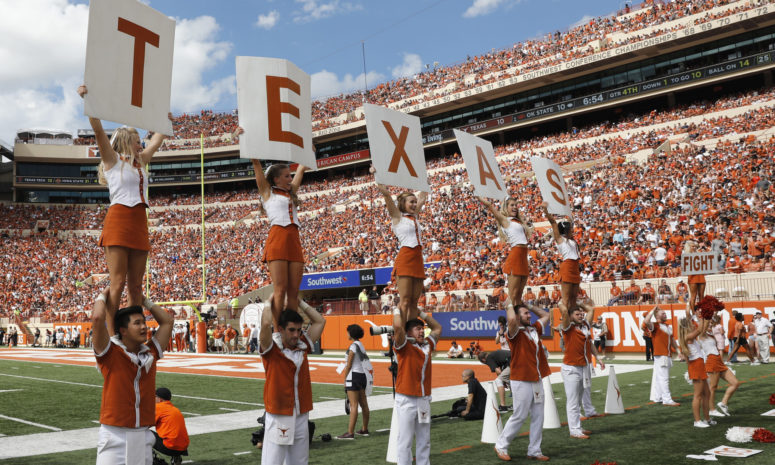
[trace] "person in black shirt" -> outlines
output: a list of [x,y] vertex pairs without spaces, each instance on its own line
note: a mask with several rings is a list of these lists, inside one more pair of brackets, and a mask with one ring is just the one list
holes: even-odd
[[462,381],[468,385],[468,395],[466,399],[466,406],[460,416],[466,420],[481,420],[484,416],[484,411],[486,404],[486,392],[479,382],[475,377],[473,370],[469,369],[465,369],[462,373]]
[[510,385],[510,365],[511,351],[507,350],[497,350],[490,352],[481,352],[478,356],[480,362],[486,365],[490,368],[491,372],[496,373],[495,385],[497,389],[499,400],[499,407],[500,411],[508,411],[509,407],[505,401],[505,387]]

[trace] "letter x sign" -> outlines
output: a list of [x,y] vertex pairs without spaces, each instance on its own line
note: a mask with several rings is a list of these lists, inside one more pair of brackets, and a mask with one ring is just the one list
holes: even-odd
[[368,136],[373,165],[376,171],[375,176],[376,181],[383,184],[405,188],[410,190],[430,192],[430,187],[427,180],[425,160],[420,129],[420,118],[376,105],[365,104],[364,108]]
[[135,0],[90,0],[85,76],[84,81],[88,91],[85,97],[84,111],[86,115],[156,132],[172,136],[172,125],[167,116],[170,110],[171,81],[175,30],[175,22],[163,14]]

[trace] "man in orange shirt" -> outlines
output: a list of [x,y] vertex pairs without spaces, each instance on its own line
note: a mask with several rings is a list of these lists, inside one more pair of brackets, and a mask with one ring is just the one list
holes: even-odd
[[[421,311],[418,319],[406,321],[401,313],[395,310],[393,316],[394,348],[398,364],[396,380],[394,409],[397,409],[398,433],[397,443],[398,465],[412,465],[412,441],[415,441],[416,465],[430,465],[430,433],[431,415],[430,411],[432,366],[432,356],[442,332],[442,326],[429,315]],[[422,320],[429,325],[431,332],[426,338],[424,334],[424,325]]]
[[[128,463],[152,463],[152,448],[154,437],[149,428],[154,425],[154,399],[156,363],[163,355],[171,335],[174,320],[164,309],[145,298],[143,304],[159,325],[155,335],[148,341],[147,336],[148,330],[141,306],[130,306],[111,312],[106,304],[109,288],[96,298],[91,317],[93,346],[98,367],[104,379],[101,402],[99,438],[96,465],[122,465]],[[116,332],[113,337],[108,336],[107,319],[113,320],[112,326]]]
[[[308,425],[309,413],[312,409],[312,392],[307,355],[320,337],[325,326],[325,321],[321,314],[300,299],[298,308],[299,312],[286,308],[279,314],[277,332],[272,335],[273,311],[263,311],[261,318],[261,329],[259,335],[261,356],[266,376],[264,387],[265,421],[265,431],[261,462],[267,464],[306,465],[309,461],[309,429]],[[305,312],[311,323],[307,332],[302,331],[303,319],[300,312]]]
[[611,288],[609,292],[611,297],[607,304],[609,306],[617,305],[621,299],[622,290],[617,285],[614,280],[611,284]]
[[190,443],[183,415],[171,402],[171,391],[167,388],[161,387],[156,390],[156,397],[155,420],[156,430],[154,434],[156,441],[153,448],[163,454],[172,457],[171,465],[178,465],[182,463],[182,455],[188,455],[187,448]]
[[227,328],[224,333],[225,343],[225,349],[227,353],[233,353],[236,343],[237,331],[229,324],[227,324]]

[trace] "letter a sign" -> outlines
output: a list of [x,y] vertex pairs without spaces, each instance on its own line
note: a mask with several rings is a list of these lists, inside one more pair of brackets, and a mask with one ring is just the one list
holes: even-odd
[[175,22],[163,14],[135,0],[90,0],[88,33],[84,82],[88,90],[85,98],[84,113],[88,116],[116,122],[172,136],[172,124],[169,119],[172,70],[175,28]]
[[239,56],[236,60],[239,124],[246,132],[240,136],[240,147],[241,157],[246,158],[278,160],[296,162],[313,169],[317,166],[312,144],[311,103],[310,92],[311,80],[309,76],[291,62],[283,59]]
[[375,179],[378,183],[426,192],[430,192],[430,187],[427,180],[426,168],[420,128],[420,118],[373,104],[364,104],[367,131],[373,166],[376,170]]
[[553,214],[558,215],[571,216],[571,202],[567,192],[561,169],[555,162],[534,155],[531,159],[532,165],[543,200],[548,203],[548,211]]
[[489,141],[459,130],[455,129],[454,134],[457,140],[471,183],[474,187],[474,191],[477,196],[501,200],[506,196],[507,191],[497,163],[492,145]]

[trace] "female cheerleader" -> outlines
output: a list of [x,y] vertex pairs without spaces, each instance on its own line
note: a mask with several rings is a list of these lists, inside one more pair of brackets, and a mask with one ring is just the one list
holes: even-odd
[[[107,310],[109,316],[106,320],[110,336],[114,333],[113,316],[119,307],[125,284],[127,288],[128,306],[139,306],[143,304],[142,282],[150,246],[149,234],[146,211],[149,206],[146,196],[149,176],[145,168],[161,145],[166,136],[158,133],[154,134],[143,149],[137,129],[125,127],[116,129],[110,141],[98,118],[89,118],[99,150],[101,161],[98,168],[98,179],[100,184],[108,186],[110,203],[98,244],[104,248],[110,279],[110,289],[107,299]],[[76,90],[82,98],[88,93],[87,87],[83,85]],[[172,119],[172,113],[167,116]]]
[[[711,320],[709,332],[706,337],[701,337],[700,340],[706,355],[706,372],[708,373],[710,394],[709,401],[709,406],[718,406],[709,412],[711,416],[729,416],[728,404],[729,400],[739,386],[739,382],[733,373],[723,362],[720,354],[723,353],[725,343],[723,327],[721,323],[721,315],[715,314]],[[715,391],[718,386],[719,382],[722,378],[729,384],[724,394],[723,398],[718,404],[714,404],[715,398]]]
[[[690,295],[689,300],[689,308],[692,315],[694,316],[696,304],[704,297],[706,282],[705,275],[697,274],[699,275],[690,275],[688,278],[689,291]],[[684,245],[683,253],[696,253],[698,250],[698,243],[692,240],[687,240]]]
[[[559,269],[562,299],[559,305],[561,312],[571,314],[578,305],[579,285],[581,281],[579,269],[580,254],[578,244],[572,237],[573,228],[572,222],[567,220],[557,223],[553,215],[548,212],[548,204],[544,201],[541,205],[545,215],[551,225],[554,239],[562,259]],[[593,310],[592,305],[588,302],[581,305],[585,311],[589,312]]]
[[708,377],[706,371],[703,349],[698,337],[707,332],[709,320],[701,319],[696,327],[689,317],[679,319],[678,336],[679,345],[682,355],[687,359],[689,376],[694,386],[694,394],[692,404],[694,419],[694,427],[705,428],[717,423],[709,418],[709,409],[710,391],[707,381]]
[[[417,319],[419,312],[417,305],[419,298],[422,293],[425,276],[422,252],[421,229],[417,218],[427,200],[427,192],[422,192],[417,196],[412,192],[404,192],[398,195],[395,202],[389,190],[385,185],[377,183],[377,188],[384,198],[387,209],[392,221],[392,229],[399,241],[399,252],[394,262],[393,272],[397,279],[397,285],[399,296],[399,309],[405,321]],[[369,171],[374,174],[376,170],[372,166]]]
[[499,235],[502,240],[507,240],[511,248],[502,270],[508,277],[507,283],[509,296],[515,308],[522,304],[522,296],[529,274],[527,255],[528,249],[528,239],[533,233],[532,223],[528,222],[518,209],[518,200],[513,197],[508,197],[502,202],[500,210],[496,209],[492,203],[482,197],[477,197],[481,204],[485,206],[493,215],[496,219]]

